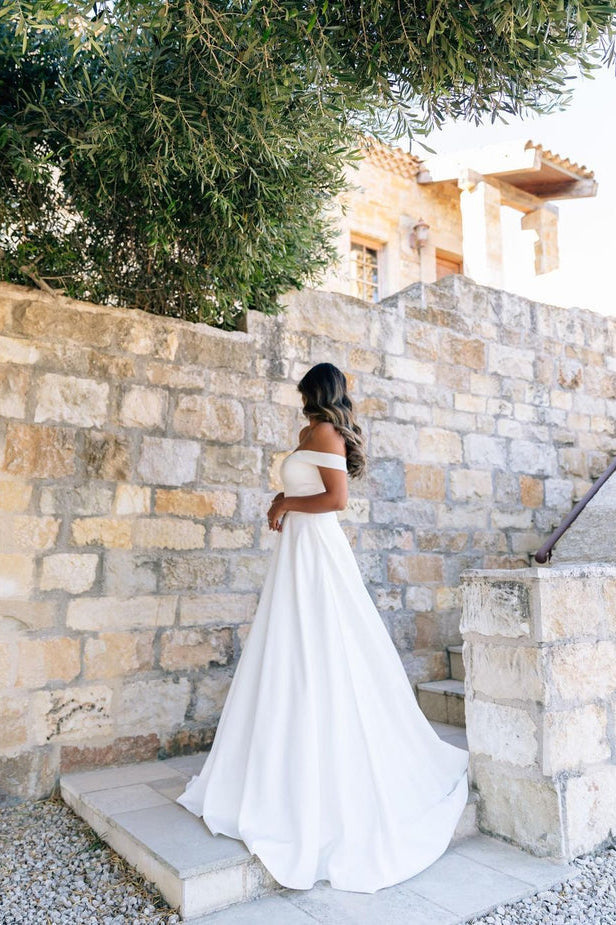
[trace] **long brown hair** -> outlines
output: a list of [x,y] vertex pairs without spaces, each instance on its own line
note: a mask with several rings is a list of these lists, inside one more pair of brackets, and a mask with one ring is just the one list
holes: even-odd
[[365,473],[366,463],[365,441],[361,429],[354,416],[352,402],[348,394],[346,377],[340,369],[331,363],[324,362],[317,364],[307,371],[296,387],[306,399],[303,412],[306,417],[314,417],[317,421],[329,421],[344,438],[347,451],[347,469],[350,476],[354,478],[360,477]]

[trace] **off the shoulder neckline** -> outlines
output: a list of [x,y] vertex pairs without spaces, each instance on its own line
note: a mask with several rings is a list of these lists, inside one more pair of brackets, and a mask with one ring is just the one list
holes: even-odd
[[300,450],[295,450],[289,455],[295,455],[299,453],[310,453],[318,455],[327,456],[332,456],[342,460],[346,462],[347,458],[342,455],[324,451],[317,451],[308,449]]

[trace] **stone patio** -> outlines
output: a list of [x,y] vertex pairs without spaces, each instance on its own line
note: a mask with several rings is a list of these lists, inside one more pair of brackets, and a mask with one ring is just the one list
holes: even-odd
[[[61,790],[63,798],[106,842],[148,879],[154,881],[169,904],[178,909],[183,919],[192,923],[243,922],[293,925],[301,922],[354,923],[386,922],[390,925],[452,925],[484,912],[499,903],[521,898],[578,873],[572,865],[536,858],[505,843],[478,833],[476,824],[477,796],[473,790],[448,850],[429,868],[405,882],[370,895],[334,890],[323,880],[307,891],[281,888],[256,857],[251,855],[242,842],[222,835],[212,836],[202,821],[175,802],[190,777],[201,770],[206,753],[62,775]],[[465,729],[440,723],[432,723],[439,736],[462,748],[466,747]]]

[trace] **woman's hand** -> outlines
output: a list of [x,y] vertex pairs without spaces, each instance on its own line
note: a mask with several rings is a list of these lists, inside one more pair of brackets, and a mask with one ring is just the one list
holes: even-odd
[[268,523],[270,528],[279,532],[282,530],[282,520],[286,510],[284,502],[284,493],[280,492],[275,497],[267,514]]

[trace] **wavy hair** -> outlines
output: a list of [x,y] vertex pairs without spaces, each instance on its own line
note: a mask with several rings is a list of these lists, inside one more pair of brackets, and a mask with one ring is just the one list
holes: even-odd
[[366,466],[365,440],[361,429],[354,416],[352,402],[348,394],[346,377],[340,369],[331,363],[324,362],[317,364],[308,370],[297,385],[298,390],[306,399],[303,414],[307,417],[313,417],[319,421],[329,421],[344,438],[347,451],[347,469],[350,477],[357,478],[364,474]]

